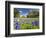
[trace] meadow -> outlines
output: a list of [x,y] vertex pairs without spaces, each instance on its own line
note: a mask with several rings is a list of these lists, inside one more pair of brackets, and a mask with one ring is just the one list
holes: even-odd
[[[22,30],[23,29],[39,29],[39,18],[18,18],[20,19],[15,18],[16,22],[15,20],[15,27],[18,26],[16,29]],[[19,24],[16,24],[17,23]]]
[[14,8],[14,29],[19,30],[32,29],[39,29],[39,9],[26,8]]

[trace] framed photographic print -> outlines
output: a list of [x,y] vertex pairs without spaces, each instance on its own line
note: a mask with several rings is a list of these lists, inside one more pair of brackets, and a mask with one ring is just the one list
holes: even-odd
[[45,16],[44,12],[45,14],[44,10],[45,11],[44,7],[44,3],[37,3],[33,2],[35,3],[31,2],[22,2],[10,1],[6,1],[5,4],[5,36],[8,37],[21,36],[35,35],[44,35],[45,34],[44,27],[45,29],[44,24],[44,14]]

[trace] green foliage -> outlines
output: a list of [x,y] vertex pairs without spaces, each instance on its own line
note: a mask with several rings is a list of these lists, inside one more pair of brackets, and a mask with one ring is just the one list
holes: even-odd
[[32,11],[32,13],[30,12],[28,13],[27,18],[32,18],[39,17],[39,11]]
[[39,29],[39,26],[32,26],[32,29]]
[[27,18],[24,16],[20,17],[23,18]]
[[21,24],[21,29],[31,29],[31,24]]
[[32,26],[32,24],[21,24],[21,28],[19,29],[39,29],[39,26]]
[[14,17],[20,17],[19,11],[16,9],[14,9]]

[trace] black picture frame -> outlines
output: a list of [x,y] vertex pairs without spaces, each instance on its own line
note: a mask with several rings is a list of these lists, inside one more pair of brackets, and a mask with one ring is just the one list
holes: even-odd
[[[5,1],[5,37],[12,37],[19,36],[23,36],[36,35],[44,35],[45,33],[45,24],[44,26],[45,22],[44,23],[45,20],[45,15],[44,17],[45,13],[45,4],[44,3],[40,3],[30,2],[23,2],[11,1]],[[10,34],[10,4],[16,4],[29,5],[36,5],[44,7],[43,8],[43,12],[42,10],[43,16],[42,15],[43,19],[42,17],[43,20],[42,24],[43,26],[42,32],[36,33],[28,33],[16,34]]]

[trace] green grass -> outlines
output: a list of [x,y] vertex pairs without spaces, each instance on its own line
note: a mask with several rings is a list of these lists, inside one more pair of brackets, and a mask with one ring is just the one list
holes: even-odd
[[19,29],[39,29],[39,26],[32,26],[32,24],[21,24],[21,28]]
[[32,29],[39,29],[39,26],[32,26]]
[[31,24],[21,24],[21,29],[31,29]]

